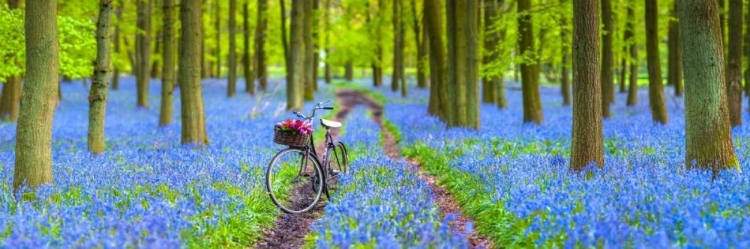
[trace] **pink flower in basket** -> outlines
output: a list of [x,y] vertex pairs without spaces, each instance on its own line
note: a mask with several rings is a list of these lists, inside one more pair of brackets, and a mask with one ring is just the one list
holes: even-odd
[[309,121],[305,121],[288,119],[287,121],[281,122],[276,123],[275,127],[279,129],[280,131],[304,136],[311,134],[313,132],[312,125]]

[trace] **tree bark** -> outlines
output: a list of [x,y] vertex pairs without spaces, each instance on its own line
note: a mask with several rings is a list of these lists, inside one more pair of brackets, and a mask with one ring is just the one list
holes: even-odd
[[[268,85],[267,81],[268,77],[267,72],[265,48],[265,41],[267,21],[267,17],[266,13],[268,4],[268,0],[259,0],[258,5],[257,20],[255,34],[255,58],[254,69],[255,75],[259,83],[259,87],[261,91],[265,91]],[[249,92],[254,93],[254,89]],[[250,84],[254,81],[251,79]]]
[[[243,48],[242,53],[243,63],[242,68],[245,79],[245,91],[251,95],[255,95],[255,79],[257,78],[256,73],[258,73],[259,62],[257,57],[260,51],[257,47],[257,26],[256,28],[256,51],[255,56],[252,56],[250,52],[251,40],[250,36],[251,28],[249,24],[249,3],[243,3]],[[258,26],[261,25],[262,6],[261,5],[263,0],[259,0],[258,12],[258,22],[255,24]],[[261,46],[260,50],[263,50]]]
[[[541,124],[543,120],[542,106],[539,91],[539,68],[538,63],[535,58],[527,58],[521,65],[522,89],[523,95],[524,123],[532,122],[536,124]],[[534,49],[534,43],[532,23],[531,17],[529,11],[531,7],[531,0],[518,0],[517,10],[519,14],[518,21],[519,28],[518,28],[520,37],[519,42],[520,55],[529,56],[527,53],[533,53]]]
[[[285,4],[285,0],[279,0],[281,12],[280,16],[281,30],[281,36],[284,54],[286,74],[286,80],[287,84],[291,84],[292,80],[292,67],[293,67],[291,59],[291,54],[289,46],[290,46],[290,42],[287,38],[286,11]],[[289,91],[289,89],[286,90]]]
[[635,16],[633,6],[632,8],[633,1],[627,2],[630,3],[627,8],[627,26],[625,32],[625,41],[627,42],[629,51],[629,81],[628,85],[627,106],[633,106],[637,105],[637,97],[638,87],[637,83],[638,73],[638,56],[637,52],[638,52],[636,41],[634,37],[634,21]]
[[728,61],[726,73],[730,122],[732,127],[741,126],[742,122],[742,59],[743,46],[742,42],[743,4],[742,0],[729,0],[728,45]]
[[52,0],[45,1],[28,1],[25,6],[24,27],[26,38],[25,45],[26,53],[26,72],[16,134],[15,159],[13,182],[14,193],[24,186],[35,188],[41,185],[52,183],[52,158],[51,154],[52,126],[59,86],[59,47],[57,25],[57,18],[46,18],[57,16],[57,2]]
[[601,69],[601,80],[602,88],[601,86],[602,96],[601,95],[602,103],[602,117],[607,118],[611,117],[610,110],[610,105],[614,100],[613,92],[614,94],[613,71],[612,69],[613,65],[613,39],[612,39],[614,32],[611,0],[601,0],[601,10],[603,26],[602,43],[602,51],[601,58],[602,62]]
[[681,0],[679,5],[680,33],[683,42],[684,68],[686,90],[685,94],[686,122],[686,168],[691,169],[696,168],[713,170],[715,178],[717,171],[725,169],[739,169],[739,164],[732,141],[727,98],[727,85],[724,77],[724,54],[718,15],[718,7],[716,1],[688,0]]
[[214,51],[216,60],[216,69],[214,76],[221,79],[222,75],[221,45],[221,2],[227,0],[217,0],[215,5],[214,12],[214,28],[216,32],[215,34],[216,44],[216,50]]
[[312,71],[310,76],[312,80],[313,90],[317,92],[318,90],[318,86],[317,82],[318,76],[319,54],[319,45],[318,33],[319,25],[318,14],[317,14],[320,7],[320,0],[313,0],[311,17],[310,17],[312,37],[311,39],[312,49],[310,54],[312,55]]
[[313,64],[314,51],[313,50],[312,33],[313,11],[311,0],[300,1],[304,4],[304,11],[302,24],[303,26],[303,30],[304,56],[304,68],[302,68],[304,81],[304,101],[310,101],[314,100],[314,95],[315,89],[313,80],[313,71],[315,67]]
[[[746,11],[746,15],[747,14],[744,18],[744,22],[746,30],[744,38],[744,53],[745,57],[750,58],[750,10]],[[744,76],[745,83],[744,86],[745,91],[745,95],[750,96],[750,63],[746,63],[745,67]],[[748,9],[750,9],[750,4],[748,4]]]
[[95,65],[94,77],[90,91],[89,98],[90,107],[89,112],[88,142],[88,149],[94,154],[98,154],[103,153],[105,149],[104,132],[104,126],[109,78],[111,72],[110,63],[111,54],[109,28],[110,28],[111,16],[114,4],[112,0],[100,0],[99,7],[100,12],[98,17],[96,34],[97,44],[97,55]]
[[570,165],[571,170],[578,171],[593,163],[598,167],[602,167],[604,162],[603,151],[603,136],[601,104],[602,92],[597,88],[601,87],[599,77],[601,72],[599,61],[599,19],[598,15],[599,4],[598,0],[573,0],[574,19],[573,38],[573,82],[573,128]]
[[394,93],[399,90],[399,83],[402,77],[403,69],[403,48],[404,44],[403,39],[404,32],[403,31],[403,27],[401,19],[401,0],[393,0],[392,9],[392,22],[394,33],[394,43],[393,68],[391,84],[391,89]]
[[647,58],[649,81],[649,100],[652,113],[652,117],[654,121],[663,124],[668,124],[668,117],[665,104],[661,71],[660,64],[658,44],[658,19],[657,0],[646,0],[646,18],[646,26]]
[[229,0],[230,4],[229,13],[229,19],[228,23],[229,33],[229,40],[228,63],[228,80],[227,97],[231,97],[235,94],[236,90],[237,69],[236,52],[236,11],[237,5],[236,0]]
[[[118,25],[115,26],[114,35],[114,49],[115,55],[119,55],[120,51],[120,26],[119,24],[122,19],[123,5],[122,0],[117,0],[117,6],[115,11]],[[119,87],[119,81],[120,69],[115,66],[114,71],[112,76],[112,80],[111,89],[116,91]]]
[[200,72],[201,62],[200,60],[201,48],[200,44],[203,39],[202,24],[202,17],[201,0],[182,0],[180,10],[181,27],[180,46],[179,70],[180,96],[181,100],[182,144],[194,144],[199,145],[208,144],[208,137],[206,132],[204,106],[202,96]]
[[[329,36],[328,32],[324,32],[324,51],[326,58],[324,62],[324,78],[326,83],[328,84],[332,83],[331,67],[328,59],[330,55],[329,42]],[[330,14],[331,10],[330,4],[331,0],[325,0],[324,23],[326,30],[330,30]]]
[[[573,43],[569,36],[568,32],[563,28],[560,35],[562,40],[562,62],[561,69],[562,67],[561,78],[561,91],[563,99],[563,106],[571,106],[571,88],[569,76],[570,52],[571,48],[566,45],[568,42]],[[561,25],[563,27],[567,26],[567,22],[563,18]],[[562,5],[567,0],[560,0]]]
[[[426,55],[427,57],[427,49],[425,39],[425,32],[421,29],[425,29],[422,27],[420,30],[420,19],[417,12],[417,7],[416,0],[410,0],[411,6],[413,19],[413,23],[412,25],[414,33],[417,52],[416,64],[417,68],[417,86],[420,88],[426,88],[428,84],[424,66],[427,60]],[[423,15],[421,19],[425,19]]]
[[287,110],[300,110],[303,106],[305,76],[306,68],[305,60],[304,28],[305,2],[308,0],[294,0],[292,4],[291,30],[290,57],[290,69],[291,79],[287,85]]
[[443,121],[448,123],[450,119],[451,105],[448,98],[449,92],[447,82],[446,71],[447,71],[445,49],[443,42],[441,10],[440,0],[424,0],[424,10],[426,21],[426,27],[428,33],[430,66],[432,85],[430,89],[430,94],[429,105],[434,108],[428,110],[429,114],[439,117]]
[[353,62],[350,60],[345,63],[345,79],[350,82],[354,80],[354,73]]
[[671,14],[674,19],[672,19],[669,24],[669,34],[668,45],[669,49],[668,68],[668,85],[673,85],[674,87],[676,96],[681,96],[683,91],[682,86],[682,63],[681,44],[679,36],[679,22],[677,19],[677,1]]
[[137,24],[139,32],[136,39],[136,60],[137,96],[137,106],[139,107],[148,108],[148,102],[150,78],[151,46],[150,42],[151,38],[151,8],[150,8],[152,0],[137,0],[138,5]]
[[[152,56],[159,56],[160,53],[162,53],[161,49],[163,45],[162,44],[162,39],[163,35],[161,30],[157,30],[155,35],[157,39],[154,39],[154,47],[153,51]],[[150,68],[150,77],[156,78],[160,78],[161,76],[161,67],[159,63],[159,60],[153,60],[151,65]]]
[[[375,28],[374,35],[373,35],[376,48],[375,49],[375,59],[371,63],[373,74],[373,87],[380,87],[383,82],[383,71],[382,66],[383,60],[383,49],[382,40],[379,38],[382,37],[382,25],[377,25]],[[377,11],[376,13],[380,13],[385,14],[385,0],[378,0]],[[369,22],[371,17],[368,10],[367,18],[367,22]]]
[[161,102],[159,126],[166,126],[171,124],[173,119],[173,94],[175,79],[175,69],[174,65],[175,61],[174,47],[175,41],[173,26],[174,21],[173,12],[173,8],[175,4],[174,0],[163,0],[163,48],[163,60],[162,79]]
[[[491,0],[483,0],[484,7],[484,22],[483,26],[484,32],[484,47],[483,64],[486,66],[496,60],[497,60],[496,45],[499,41],[497,38],[497,34],[493,31],[494,22],[493,21],[497,14],[497,1]],[[497,95],[495,87],[498,85],[498,77],[485,75],[482,79],[482,103],[495,103],[497,99]]]

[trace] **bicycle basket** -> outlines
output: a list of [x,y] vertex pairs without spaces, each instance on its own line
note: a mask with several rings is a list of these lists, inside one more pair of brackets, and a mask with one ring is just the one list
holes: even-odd
[[291,146],[292,147],[302,147],[306,146],[309,136],[310,135],[302,135],[285,132],[280,131],[278,128],[274,128],[274,142],[278,144]]

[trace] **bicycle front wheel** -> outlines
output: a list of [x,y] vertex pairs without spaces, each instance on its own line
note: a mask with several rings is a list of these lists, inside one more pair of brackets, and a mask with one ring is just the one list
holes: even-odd
[[317,160],[307,154],[304,150],[296,148],[288,148],[277,153],[271,161],[268,167],[266,177],[266,184],[267,190],[274,204],[278,206],[281,210],[287,213],[300,213],[308,211],[315,207],[319,202],[323,189],[323,177],[321,168]]

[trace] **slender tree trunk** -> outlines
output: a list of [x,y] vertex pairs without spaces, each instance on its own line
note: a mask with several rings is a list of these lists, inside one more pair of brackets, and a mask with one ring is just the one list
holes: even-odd
[[90,106],[89,111],[88,148],[92,153],[97,154],[103,153],[105,149],[104,132],[104,121],[106,109],[108,85],[111,70],[110,65],[111,52],[109,31],[114,2],[111,0],[100,0],[99,7],[100,12],[98,17],[96,34],[97,42],[97,53],[94,76],[89,96],[89,102]]
[[202,96],[200,72],[201,63],[200,60],[201,48],[200,44],[203,39],[202,27],[202,17],[201,0],[181,0],[180,12],[180,16],[182,28],[180,39],[179,78],[180,86],[182,134],[182,144],[194,144],[199,145],[208,144],[208,137],[206,131],[204,107]]
[[679,36],[679,22],[677,19],[677,1],[671,14],[674,19],[672,19],[669,24],[669,36],[668,45],[669,49],[668,68],[668,85],[673,85],[675,89],[675,96],[682,96],[682,62],[681,47],[680,49],[681,44]]
[[217,0],[215,4],[214,15],[215,16],[214,21],[214,28],[216,32],[215,34],[216,44],[215,56],[216,60],[216,70],[214,75],[216,78],[220,78],[224,75],[222,74],[221,45],[221,35],[222,31],[221,20],[221,2],[227,0]]
[[466,16],[466,34],[465,36],[467,49],[466,66],[466,88],[467,94],[466,99],[467,107],[466,111],[467,121],[466,120],[467,126],[478,130],[480,126],[480,114],[479,107],[480,103],[479,78],[479,63],[480,59],[479,54],[479,35],[481,15],[480,17],[481,6],[480,1],[469,0],[467,1]]
[[[495,91],[497,98],[496,103],[498,108],[503,109],[507,108],[507,103],[504,84],[505,80],[504,78],[504,74],[507,68],[502,68],[499,75],[497,80],[497,84],[495,87]],[[497,6],[498,14],[499,10],[503,10],[503,13],[506,13],[508,8],[506,4],[505,0],[493,0]],[[498,31],[498,35],[496,37],[497,43],[503,42],[506,38],[506,28],[504,27]],[[495,56],[498,58],[498,55],[504,56],[508,56],[503,46],[496,47],[497,51]]]
[[[285,0],[279,0],[280,4],[281,14],[280,22],[281,20],[281,36],[284,54],[286,74],[286,81],[288,85],[292,83],[293,74],[292,69],[293,68],[290,47],[290,42],[287,38],[286,11],[285,4]],[[291,97],[287,95],[288,99]],[[287,93],[290,91],[287,89]]]
[[151,38],[151,0],[138,0],[138,7],[137,24],[139,31],[136,41],[136,69],[137,87],[137,106],[139,107],[148,108],[149,85],[151,76],[150,76],[151,48],[150,42]]
[[162,79],[161,102],[159,126],[166,126],[171,124],[173,119],[173,94],[175,79],[175,69],[174,65],[175,61],[174,46],[175,42],[173,24],[175,21],[173,15],[173,8],[175,5],[175,0],[163,0],[163,60]]
[[[543,115],[538,83],[539,75],[538,63],[530,62],[521,62],[522,91],[523,95],[524,123],[532,122],[536,124],[543,122]],[[520,54],[524,55],[535,50],[534,45],[533,31],[531,17],[529,11],[531,7],[531,0],[518,0],[517,5],[519,16],[518,21],[520,34],[519,44]]]
[[[720,29],[721,33],[722,45],[723,47],[727,47],[727,43],[726,38],[727,34],[726,21],[725,15],[726,11],[725,4],[726,0],[717,0],[719,8],[719,17]],[[725,54],[726,56],[726,50],[725,52],[724,50]]]
[[[570,47],[566,46],[566,44],[569,40],[572,44],[572,42],[567,31],[565,29],[561,29],[562,49],[562,62],[561,69],[562,67],[561,78],[561,91],[563,99],[563,106],[567,106],[571,105],[571,87],[569,75],[570,55]],[[562,20],[561,26],[567,25],[566,20]],[[565,0],[560,1],[564,3]]]
[[658,19],[657,0],[646,0],[646,23],[647,59],[649,79],[649,100],[652,113],[652,117],[654,121],[663,124],[668,124],[668,117],[665,104],[661,71],[658,44]]
[[304,88],[306,67],[305,60],[304,27],[305,3],[308,0],[294,0],[292,4],[290,56],[290,65],[291,81],[288,82],[287,87],[287,110],[300,110],[303,106]]
[[236,11],[237,5],[236,0],[229,0],[230,4],[229,13],[229,21],[228,25],[229,31],[229,40],[228,63],[228,80],[227,97],[231,97],[235,94],[236,90],[237,67],[236,54]]
[[474,128],[479,128],[478,107],[479,96],[478,89],[478,80],[476,72],[478,60],[477,38],[477,12],[479,9],[475,1],[463,0],[450,0],[447,5],[448,15],[448,48],[449,52],[448,69],[448,79],[450,90],[450,96],[448,100],[453,104],[454,108],[450,114],[451,117],[448,123],[448,127],[455,127],[460,126]]
[[318,76],[319,54],[319,42],[318,38],[319,20],[317,17],[317,14],[320,7],[320,0],[313,0],[313,6],[312,11],[310,19],[311,24],[312,40],[311,38],[312,49],[310,54],[312,55],[312,69],[311,76],[313,88],[314,91],[318,91],[318,86],[317,82]]
[[628,46],[623,46],[622,57],[620,60],[619,77],[619,93],[626,93],[627,91],[626,77],[627,73],[627,60],[626,56],[628,52]]
[[268,6],[268,0],[258,0],[258,20],[256,24],[255,31],[255,69],[254,71],[259,83],[261,91],[265,91],[268,86],[268,69],[266,65],[266,28],[268,20],[268,17],[266,17],[266,13]]
[[3,85],[2,94],[0,98],[0,118],[5,121],[14,122],[18,119],[19,106],[21,97],[21,76],[9,76]]
[[600,85],[599,42],[599,19],[598,14],[599,2],[595,0],[573,0],[574,19],[573,38],[573,76],[573,135],[571,149],[571,159],[570,164],[571,170],[579,171],[592,163],[599,167],[603,166],[604,161],[603,152],[603,136],[601,104],[602,92],[598,89]]
[[[493,19],[496,18],[497,12],[497,1],[489,0],[484,0],[484,27],[484,51],[483,64],[486,66],[490,64],[498,58],[496,51],[496,45],[498,42],[497,35],[494,31],[493,33],[494,23]],[[495,103],[497,99],[497,95],[495,87],[498,85],[498,79],[494,76],[485,75],[482,80],[482,102],[487,103]]]
[[718,7],[716,1],[688,0],[681,0],[679,5],[680,33],[683,43],[684,67],[686,91],[685,95],[686,123],[686,168],[713,169],[715,178],[717,170],[740,168],[731,136],[726,84],[724,76],[724,54],[718,15]]
[[[115,11],[118,25],[115,25],[114,36],[114,51],[116,56],[119,56],[120,51],[120,27],[119,22],[122,20],[123,4],[121,0],[117,0],[117,6]],[[115,66],[114,71],[112,76],[112,80],[111,89],[116,91],[119,87],[120,73],[120,69]]]
[[[245,92],[254,95],[255,93],[255,85],[256,73],[259,73],[258,68],[261,65],[258,65],[259,61],[257,57],[259,53],[262,53],[262,46],[259,50],[257,47],[258,40],[257,35],[257,26],[256,29],[256,50],[255,56],[251,56],[250,51],[250,36],[251,28],[249,24],[249,3],[243,3],[243,51],[242,49],[243,65],[242,67],[245,78]],[[258,21],[255,25],[260,26],[262,21],[261,16],[263,12],[261,6],[263,0],[259,0],[258,17]],[[250,69],[254,66],[253,70]]]
[[637,52],[638,52],[636,41],[634,37],[634,24],[635,16],[633,7],[634,1],[630,0],[627,9],[627,26],[625,32],[625,40],[627,44],[629,51],[629,81],[628,85],[627,106],[633,106],[637,105],[637,97],[638,87],[637,83],[638,75],[638,56]]
[[447,69],[446,64],[446,58],[443,41],[441,10],[440,0],[424,0],[424,10],[426,21],[425,27],[428,33],[429,51],[431,78],[432,85],[430,89],[430,101],[429,106],[434,107],[428,110],[429,114],[439,117],[443,121],[448,123],[450,119],[451,105],[448,97],[449,93],[448,89],[446,73]]
[[[747,4],[748,10],[745,15],[744,22],[746,30],[744,38],[744,54],[746,58],[750,58],[750,4]],[[745,91],[745,95],[750,96],[750,62],[745,64],[744,78],[745,82],[744,87]]]
[[314,67],[313,62],[314,51],[313,50],[312,35],[313,9],[311,0],[300,1],[304,4],[304,11],[302,24],[303,26],[303,33],[304,53],[303,57],[304,65],[303,71],[304,91],[304,101],[310,101],[314,100],[314,95],[315,89],[313,81],[313,71]]
[[736,127],[742,125],[742,62],[743,58],[742,54],[743,50],[742,38],[743,8],[743,0],[729,0],[728,45],[728,61],[726,73],[730,122],[732,127]]
[[345,79],[350,82],[354,80],[354,73],[353,62],[351,61],[347,61],[345,65]]
[[[417,68],[417,86],[420,88],[426,88],[428,85],[427,79],[424,68],[426,60],[427,60],[426,56],[427,49],[423,31],[420,28],[420,19],[418,15],[416,0],[410,0],[411,6],[413,19],[413,23],[412,25],[414,33],[417,52],[416,64]],[[424,19],[423,15],[421,19]]]
[[612,39],[614,30],[613,23],[611,0],[601,0],[601,5],[603,28],[602,40],[601,75],[600,73],[602,86],[601,89],[602,93],[601,97],[602,111],[602,117],[607,118],[611,117],[610,110],[610,104],[614,101],[613,94],[614,90],[613,77],[613,39]]
[[[158,30],[155,35],[156,39],[154,39],[155,44],[152,56],[159,56],[160,53],[162,53],[161,49],[163,45],[162,44],[162,39],[163,35],[161,30]],[[153,61],[150,68],[151,69],[150,74],[151,77],[156,78],[160,78],[161,76],[161,67],[159,63],[159,60],[153,60]]]
[[57,1],[28,1],[25,6],[24,27],[26,38],[25,44],[26,50],[26,72],[16,134],[15,158],[13,182],[14,193],[25,185],[32,188],[52,183],[52,158],[51,154],[52,126],[58,92],[59,49],[57,23],[57,18],[45,18],[57,16]]
[[[331,67],[328,59],[330,55],[329,42],[329,36],[328,32],[324,32],[324,51],[326,60],[324,62],[324,74],[325,82],[328,84],[332,83],[331,71]],[[330,30],[330,14],[331,10],[330,4],[331,0],[325,0],[324,23],[326,30]]]
[[393,0],[392,9],[392,18],[394,34],[394,47],[393,64],[391,85],[391,89],[394,93],[399,90],[399,83],[402,77],[401,73],[403,72],[403,49],[404,45],[403,38],[403,27],[401,19],[401,0]]

